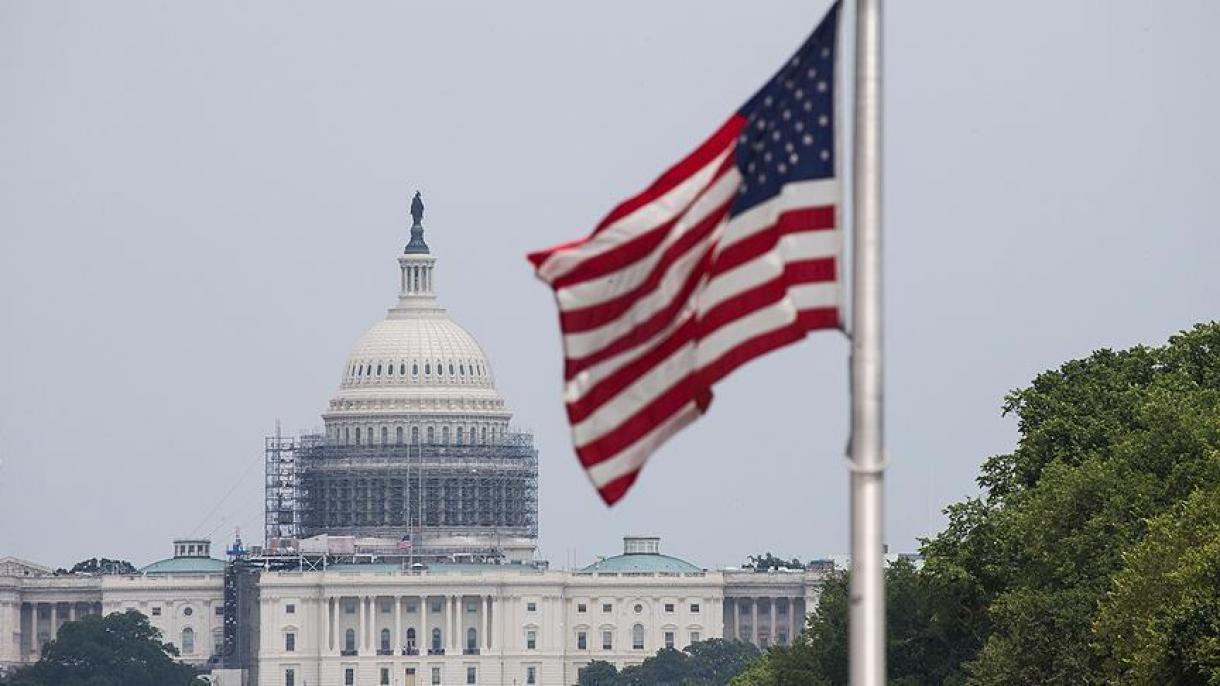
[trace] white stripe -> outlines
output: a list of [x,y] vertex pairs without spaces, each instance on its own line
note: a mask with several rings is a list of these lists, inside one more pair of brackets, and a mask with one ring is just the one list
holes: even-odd
[[629,385],[595,410],[582,421],[572,426],[573,440],[578,448],[594,441],[619,428],[621,424],[684,378],[695,368],[695,343],[691,340],[642,374]]
[[836,178],[796,182],[786,184],[778,195],[731,219],[717,249],[722,251],[732,245],[774,224],[780,214],[791,209],[835,205],[841,203],[840,184]]
[[786,235],[780,239],[774,249],[736,267],[713,277],[697,295],[699,314],[705,313],[725,300],[777,277],[783,273],[786,263],[821,258],[837,256],[839,251],[840,236],[838,231],[820,230]]
[[790,298],[784,298],[775,303],[724,325],[719,328],[710,335],[700,340],[696,354],[700,370],[708,367],[734,347],[745,341],[766,333],[789,325],[795,320],[797,312],[794,304]]
[[724,150],[707,164],[660,197],[612,223],[591,239],[577,246],[559,250],[551,255],[536,271],[541,280],[551,283],[582,263],[612,249],[638,235],[669,221],[685,210],[704,188],[709,184],[725,158],[735,150],[735,143],[730,143]]
[[788,293],[793,303],[799,311],[841,306],[841,285],[837,282],[824,282],[798,285],[789,288]]
[[[561,311],[567,311],[589,307],[618,297],[634,289],[646,280],[668,248],[684,236],[696,225],[734,196],[740,184],[740,174],[734,167],[718,179],[701,195],[668,233],[663,241],[647,255],[623,268],[603,276],[556,290],[556,295]],[[677,261],[666,270],[666,275],[658,284],[658,291],[668,281],[676,280],[680,283],[685,280],[685,273],[676,273]],[[709,235],[702,241],[688,248],[688,252],[698,250],[700,246],[713,238]]]
[[[672,272],[681,275],[682,279],[668,279],[647,295],[634,302],[626,312],[598,328],[562,336],[565,350],[569,359],[580,359],[597,352],[627,334],[638,325],[646,321],[657,312],[670,305],[679,294],[686,279],[712,248],[722,227],[718,226],[709,238],[711,244],[701,244],[701,249],[689,251],[673,264]],[[681,309],[675,318],[682,318]]]
[[653,451],[682,428],[691,423],[701,415],[696,403],[692,401],[680,409],[650,432],[614,456],[586,469],[590,479],[598,489],[618,478],[638,470],[648,458]]

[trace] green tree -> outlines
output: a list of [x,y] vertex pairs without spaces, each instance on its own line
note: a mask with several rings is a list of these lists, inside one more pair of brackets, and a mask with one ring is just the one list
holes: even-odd
[[578,686],[618,686],[618,671],[614,664],[605,661],[595,660],[580,669],[578,675]]
[[[950,646],[950,661],[965,661],[962,671],[975,684],[1098,684],[1110,682],[1118,648],[1112,634],[1095,634],[1099,611],[1125,558],[1146,537],[1150,521],[1175,508],[1194,492],[1220,483],[1217,455],[1220,444],[1220,325],[1208,323],[1174,337],[1161,348],[1138,347],[1118,352],[1103,350],[1039,375],[1029,387],[1010,394],[1003,409],[1017,417],[1020,439],[1015,451],[986,460],[979,480],[984,496],[950,507],[948,528],[924,546],[925,569],[936,625]],[[1205,622],[1192,630],[1206,632]]]
[[55,573],[59,575],[76,574],[134,574],[138,571],[129,561],[118,559],[100,558],[91,558],[77,563],[69,570],[57,569]]
[[722,686],[728,684],[732,678],[741,672],[760,655],[759,650],[752,644],[744,641],[724,639],[709,639],[690,644],[684,651],[689,657],[689,676],[693,683],[702,686]]
[[760,555],[749,555],[746,562],[743,567],[757,571],[764,571],[785,569],[800,570],[804,569],[804,566],[798,558],[786,560],[775,556],[770,552]]
[[1197,491],[1183,504],[1149,522],[1149,534],[1124,558],[1124,568],[1116,575],[1100,610],[1095,630],[1099,642],[1112,658],[1106,672],[1111,684],[1220,684],[1220,487]]
[[615,683],[619,686],[681,686],[690,680],[690,658],[687,653],[673,649],[666,648],[647,658],[640,665],[625,667],[618,675],[618,679]]
[[104,616],[89,616],[77,621],[65,623],[59,630],[57,639],[48,643],[39,662],[18,671],[2,683],[6,686],[203,686],[193,667],[176,662],[177,650],[170,644],[161,642],[159,632],[136,610]]

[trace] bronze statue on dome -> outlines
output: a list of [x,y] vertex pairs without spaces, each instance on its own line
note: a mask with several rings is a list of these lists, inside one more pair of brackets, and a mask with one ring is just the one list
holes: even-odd
[[417,190],[412,201],[410,211],[412,217],[415,225],[422,225],[422,220],[424,209],[424,205],[421,197],[421,193]]

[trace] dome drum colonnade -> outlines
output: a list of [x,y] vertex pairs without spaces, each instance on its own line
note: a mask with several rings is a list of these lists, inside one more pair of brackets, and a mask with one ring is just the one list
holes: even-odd
[[[437,303],[434,278],[437,261],[424,240],[422,201],[415,195],[410,241],[398,258],[399,290],[397,304],[359,339],[347,359],[339,390],[323,415],[325,434],[282,443],[268,458],[268,484],[276,483],[284,493],[268,494],[268,538],[301,538],[322,534],[410,538],[415,552],[461,553],[487,559],[508,546],[519,556],[532,554],[537,533],[537,454],[530,434],[510,428],[511,413],[496,388],[490,365],[479,343]],[[278,464],[286,458],[292,463],[286,470]]]

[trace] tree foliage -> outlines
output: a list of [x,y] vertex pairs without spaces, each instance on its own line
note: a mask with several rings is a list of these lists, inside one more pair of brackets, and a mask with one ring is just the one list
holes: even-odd
[[757,571],[764,571],[785,569],[796,570],[800,570],[804,569],[804,565],[798,558],[794,558],[787,560],[777,557],[770,552],[758,555],[749,555],[746,562],[743,567]]
[[[924,567],[918,571],[896,566],[887,573],[888,659],[891,684],[1212,684],[1220,686],[1220,340],[1220,324],[1212,322],[1175,336],[1165,346],[1099,351],[1041,374],[1005,399],[1004,412],[1016,418],[1020,436],[1015,451],[985,460],[978,481],[983,494],[947,507],[947,528],[923,544]],[[846,684],[846,578],[829,580],[805,633],[793,648],[774,648],[739,677],[739,684]]]
[[593,661],[579,671],[578,686],[724,686],[759,655],[758,649],[746,642],[722,639],[710,639],[693,643],[684,650],[662,649],[638,665],[625,667],[621,672],[612,664],[602,661]]
[[103,617],[94,615],[63,624],[56,639],[47,643],[39,662],[19,670],[2,682],[4,686],[201,686],[204,682],[197,678],[194,668],[176,661],[177,651],[171,644],[161,642],[159,631],[150,625],[146,617],[133,609],[123,613],[114,613]]
[[69,571],[61,568],[56,570],[56,575],[83,574],[93,575],[100,574],[136,574],[137,570],[129,561],[118,559],[100,558],[92,558],[76,563]]

